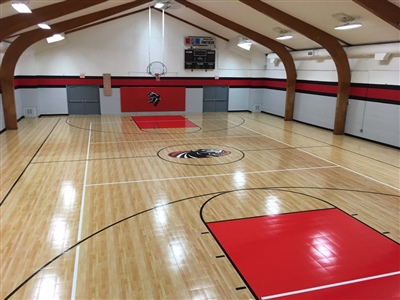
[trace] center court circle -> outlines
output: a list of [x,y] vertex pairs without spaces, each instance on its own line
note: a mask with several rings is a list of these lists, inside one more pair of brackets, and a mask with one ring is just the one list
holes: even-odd
[[231,147],[222,145],[186,144],[178,145],[169,146],[158,151],[157,155],[162,159],[172,163],[201,166],[205,166],[227,164],[236,162],[240,160],[244,157],[244,153],[238,149]]

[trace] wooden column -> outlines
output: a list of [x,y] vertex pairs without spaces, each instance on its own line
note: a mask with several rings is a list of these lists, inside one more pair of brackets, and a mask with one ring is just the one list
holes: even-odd
[[336,66],[338,77],[338,87],[334,128],[334,134],[344,134],[345,128],[347,109],[350,88],[351,74],[349,62],[346,53],[340,44],[337,38],[309,24],[271,6],[259,0],[238,0],[247,5],[273,19],[283,24],[322,45],[330,54]]
[[353,0],[353,1],[369,11],[388,23],[398,29],[400,29],[400,7],[391,2],[387,0],[379,0],[381,1],[373,0]]

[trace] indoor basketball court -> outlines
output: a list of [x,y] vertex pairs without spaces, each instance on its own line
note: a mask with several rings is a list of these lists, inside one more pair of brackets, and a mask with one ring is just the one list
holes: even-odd
[[21,120],[19,131],[7,131],[0,136],[4,162],[2,166],[2,242],[9,247],[1,247],[3,283],[0,296],[5,299],[255,299],[398,299],[400,295],[399,162],[397,149],[346,136],[334,136],[330,131],[264,114],[237,112],[233,113],[176,114],[165,113],[118,116],[86,116],[48,117]]

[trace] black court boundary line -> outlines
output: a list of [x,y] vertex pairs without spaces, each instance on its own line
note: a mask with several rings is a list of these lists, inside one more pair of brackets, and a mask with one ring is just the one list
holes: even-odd
[[[269,215],[262,215],[258,216],[241,218],[217,221],[218,222],[207,222],[204,220],[203,213],[204,207],[211,201],[215,199],[220,196],[245,190],[247,191],[252,190],[272,190],[291,193],[297,194],[312,198],[316,200],[321,201],[333,207],[329,208],[310,210],[313,211],[331,209],[337,209],[349,216],[351,218],[359,222],[373,230],[382,236],[399,245],[399,243],[388,237],[369,225],[359,220],[343,210],[327,201],[315,196],[309,195],[307,194],[289,190],[285,190],[281,188],[251,188],[247,189],[243,189],[231,191],[223,192],[219,194],[213,196],[209,199],[204,202],[200,210],[200,217],[204,225],[205,225],[217,244],[224,253],[243,281],[256,300],[258,297],[252,288],[231,258],[225,249],[221,244],[207,224],[213,223],[252,218],[261,217],[265,217]],[[277,215],[290,214],[311,211],[306,209],[305,211],[301,211],[291,212],[279,214],[274,214]],[[373,194],[380,194],[382,193],[367,192]],[[331,188],[330,190],[343,190],[341,189],[337,189]]]
[[[268,217],[272,215],[254,215],[256,216],[238,218],[228,219],[215,221],[207,222],[207,224],[223,223],[226,222],[237,221],[249,219],[254,219]],[[329,208],[320,208],[312,209],[305,211],[297,211],[281,213],[275,214],[274,216],[288,215],[300,213],[309,212],[319,211],[326,210],[336,209],[335,207],[331,207]]]
[[28,163],[22,171],[18,177],[14,182],[4,197],[0,203],[0,206],[2,206],[14,188],[26,171],[28,167],[32,164],[32,162],[36,156],[42,148],[59,123],[61,119],[60,117],[53,127],[50,132],[42,143],[32,157]]
[[[38,269],[27,278],[5,297],[4,300],[8,300],[9,299],[34,277],[52,263],[81,244],[101,233],[106,230],[132,218],[152,211],[158,208],[167,206],[194,199],[209,196],[213,196],[204,202],[200,211],[200,217],[203,223],[207,228],[209,233],[212,233],[203,218],[202,211],[205,204],[211,200],[217,197],[228,193],[253,190],[275,190],[289,192],[295,192],[285,189],[305,189],[328,190],[361,193],[393,197],[400,197],[397,195],[377,192],[357,190],[345,189],[338,188],[310,187],[305,186],[299,187],[292,187],[288,186],[286,187],[277,187],[251,188],[230,190],[219,192],[215,192],[198,195],[180,199],[164,204],[155,206],[132,215],[115,222],[93,233],[76,243],[72,245]],[[400,245],[399,243],[384,235],[370,226],[364,223],[365,225],[370,227],[388,239]],[[213,234],[214,241],[218,242]],[[314,197],[306,194],[303,195]],[[322,200],[330,205],[330,203]]]
[[[355,154],[359,156],[365,157],[370,159],[393,167],[398,168],[397,166],[391,164],[363,154],[358,153],[354,151],[344,148],[319,140],[315,138],[311,137],[283,128],[255,119],[252,119],[246,116],[242,117],[254,121],[259,122],[266,125],[294,134],[300,136],[319,142],[335,148],[336,148]],[[303,123],[299,121],[294,120],[291,122],[296,122],[307,125],[308,126],[320,128],[328,131],[332,131],[330,129],[319,127],[315,125]],[[398,149],[397,147],[385,144],[380,143],[375,141],[367,140],[368,141],[375,144],[379,144],[390,148]],[[357,136],[347,135],[353,137],[351,138],[356,138],[362,140],[366,140]],[[307,148],[313,148],[312,146],[309,146],[305,147],[297,147],[298,149]],[[270,113],[265,113],[268,114]]]
[[[129,133],[110,131],[99,130],[82,127],[70,123],[70,117],[69,117],[64,121],[70,126],[78,129],[85,130],[95,132],[108,133],[126,135],[137,135],[142,133],[143,132],[151,134],[175,134],[177,133],[165,132],[152,132],[149,130],[142,130],[131,118],[130,122],[134,122],[137,127],[140,131],[139,133]],[[184,119],[186,119],[193,123],[197,125],[199,129],[197,131],[189,132],[185,132],[185,134],[192,134],[202,132],[200,131],[207,132],[213,132],[230,129],[238,127],[245,123],[245,121],[243,117],[239,116],[234,116],[242,120],[243,121],[239,124],[235,124],[235,126],[229,127],[225,127],[214,130],[210,130],[208,131],[204,130],[201,126],[199,126],[194,122],[193,122],[187,118]],[[216,120],[225,120],[221,118],[219,119],[213,119]],[[227,113],[228,115],[228,112],[224,112]]]

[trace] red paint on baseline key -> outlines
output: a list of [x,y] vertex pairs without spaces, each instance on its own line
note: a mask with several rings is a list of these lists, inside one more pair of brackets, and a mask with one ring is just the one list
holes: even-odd
[[141,129],[145,129],[166,128],[183,128],[198,127],[197,125],[188,120],[181,116],[175,115],[167,116],[133,116],[132,119],[137,125]]
[[[317,287],[400,271],[400,245],[338,209],[326,209],[311,211],[218,222],[208,223],[210,229],[245,280],[259,299],[270,296]],[[381,299],[391,299],[387,293],[395,293],[400,298],[400,287],[394,284],[392,279],[383,280],[390,288],[376,290]],[[339,289],[352,289],[352,295],[359,295],[358,287],[365,289],[367,285],[373,290],[373,281],[337,288]],[[323,293],[332,293],[333,300],[336,295],[335,289],[325,289]],[[321,299],[316,292],[317,298],[311,298],[309,293],[307,299]],[[346,299],[355,299],[360,297],[346,297]]]

